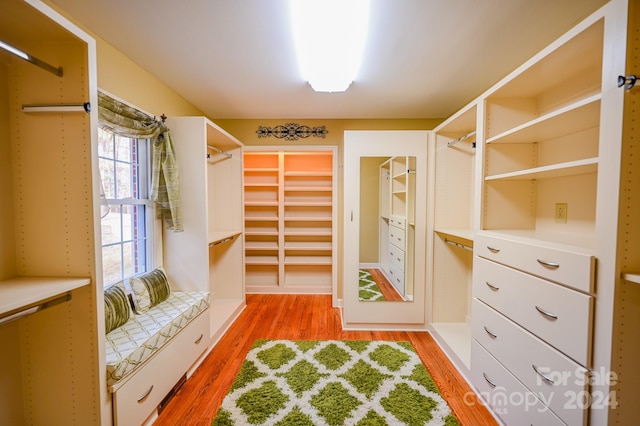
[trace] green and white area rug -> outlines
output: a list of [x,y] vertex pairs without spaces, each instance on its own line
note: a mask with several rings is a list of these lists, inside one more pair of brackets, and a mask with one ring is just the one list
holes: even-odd
[[386,300],[382,293],[380,289],[369,272],[361,269],[359,272],[359,300],[364,301]]
[[432,379],[409,342],[365,341],[313,341],[257,340],[248,354],[229,392],[224,399],[213,425],[276,425],[280,426],[353,425],[361,426],[394,425],[442,425],[451,426],[459,424],[440,394]]

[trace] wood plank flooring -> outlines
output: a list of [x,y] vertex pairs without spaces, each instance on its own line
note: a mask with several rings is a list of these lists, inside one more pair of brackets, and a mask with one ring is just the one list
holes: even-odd
[[403,299],[398,292],[394,289],[392,285],[387,279],[380,269],[374,268],[369,269],[363,269],[370,273],[373,279],[379,287],[381,292],[385,298],[385,300],[392,301],[402,301]]
[[255,340],[259,338],[296,340],[402,340],[411,342],[453,411],[463,425],[478,426],[488,426],[497,424],[491,415],[477,398],[428,333],[424,332],[368,331],[342,331],[340,310],[331,307],[331,295],[248,295],[246,308],[192,376],[168,403],[155,424],[159,426],[166,425],[210,425],[223,399],[231,385],[248,351]]

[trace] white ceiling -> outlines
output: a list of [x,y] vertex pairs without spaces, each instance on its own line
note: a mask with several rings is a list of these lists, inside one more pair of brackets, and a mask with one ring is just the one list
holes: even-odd
[[370,35],[360,76],[345,93],[315,93],[299,75],[289,33],[287,0],[50,0],[198,107],[210,118],[439,118],[448,116],[466,104],[599,7],[607,0],[372,0]]

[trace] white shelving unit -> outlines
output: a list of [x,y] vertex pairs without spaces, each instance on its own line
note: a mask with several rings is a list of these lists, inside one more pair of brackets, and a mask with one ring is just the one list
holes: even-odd
[[409,301],[413,300],[414,294],[414,255],[415,225],[415,183],[416,161],[415,157],[405,156],[394,156],[383,162],[380,166],[380,191],[379,198],[380,202],[379,261],[380,269],[402,298]]
[[181,290],[209,291],[211,300],[210,317],[210,348],[214,345],[246,306],[244,286],[244,240],[242,226],[243,211],[242,206],[242,143],[223,129],[204,117],[169,117],[166,124],[172,132],[180,174],[180,189],[184,228],[183,232],[164,231],[164,265],[172,284]]
[[336,148],[324,147],[298,147],[294,150],[271,147],[267,149],[247,147],[244,152],[244,196],[246,244],[245,248],[246,282],[248,292],[299,293],[331,293],[336,277],[335,263],[336,249],[335,199],[336,195],[334,174],[336,157]]
[[433,203],[434,209],[433,262],[430,266],[430,311],[431,315],[429,328],[434,337],[462,372],[468,372],[470,365],[471,333],[471,292],[474,231],[474,210],[476,157],[477,119],[478,109],[475,104],[471,104],[433,130],[435,138],[430,154],[434,159],[432,178],[435,186]]
[[[0,372],[3,391],[0,400],[0,425],[65,424],[72,419],[78,424],[109,424],[111,419],[104,372],[104,325],[99,243],[96,190],[98,181],[96,143],[96,112],[88,114],[80,107],[78,112],[53,112],[47,105],[97,103],[95,43],[92,38],[38,0],[29,1],[7,0],[0,3],[0,39],[63,71],[61,76],[2,51],[0,55]],[[22,105],[40,105],[42,112],[22,112]]]
[[[636,339],[627,338],[640,324],[639,250],[637,236],[639,211],[637,92],[617,87],[618,76],[638,66],[640,8],[625,0],[612,0],[434,130],[434,225],[431,294],[430,332],[505,424],[593,424],[632,423],[640,413],[633,396],[640,382],[640,371],[634,357],[640,349]],[[521,405],[502,405],[493,397],[496,391],[543,397],[528,410]],[[605,398],[598,406],[569,410],[560,395],[582,394]],[[545,380],[531,365],[545,366],[551,373],[571,372],[576,379],[565,383]],[[602,377],[585,387],[578,378],[589,370],[603,374],[614,373],[618,379],[611,382]]]

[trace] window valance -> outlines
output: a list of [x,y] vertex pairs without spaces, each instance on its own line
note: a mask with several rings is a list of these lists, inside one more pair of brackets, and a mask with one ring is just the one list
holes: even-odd
[[101,92],[98,92],[98,105],[99,125],[106,130],[125,137],[142,139],[147,138],[152,139],[153,151],[151,199],[155,202],[156,217],[163,220],[169,229],[176,231],[183,231],[180,203],[178,166],[170,131],[163,121],[158,121],[154,118]]

